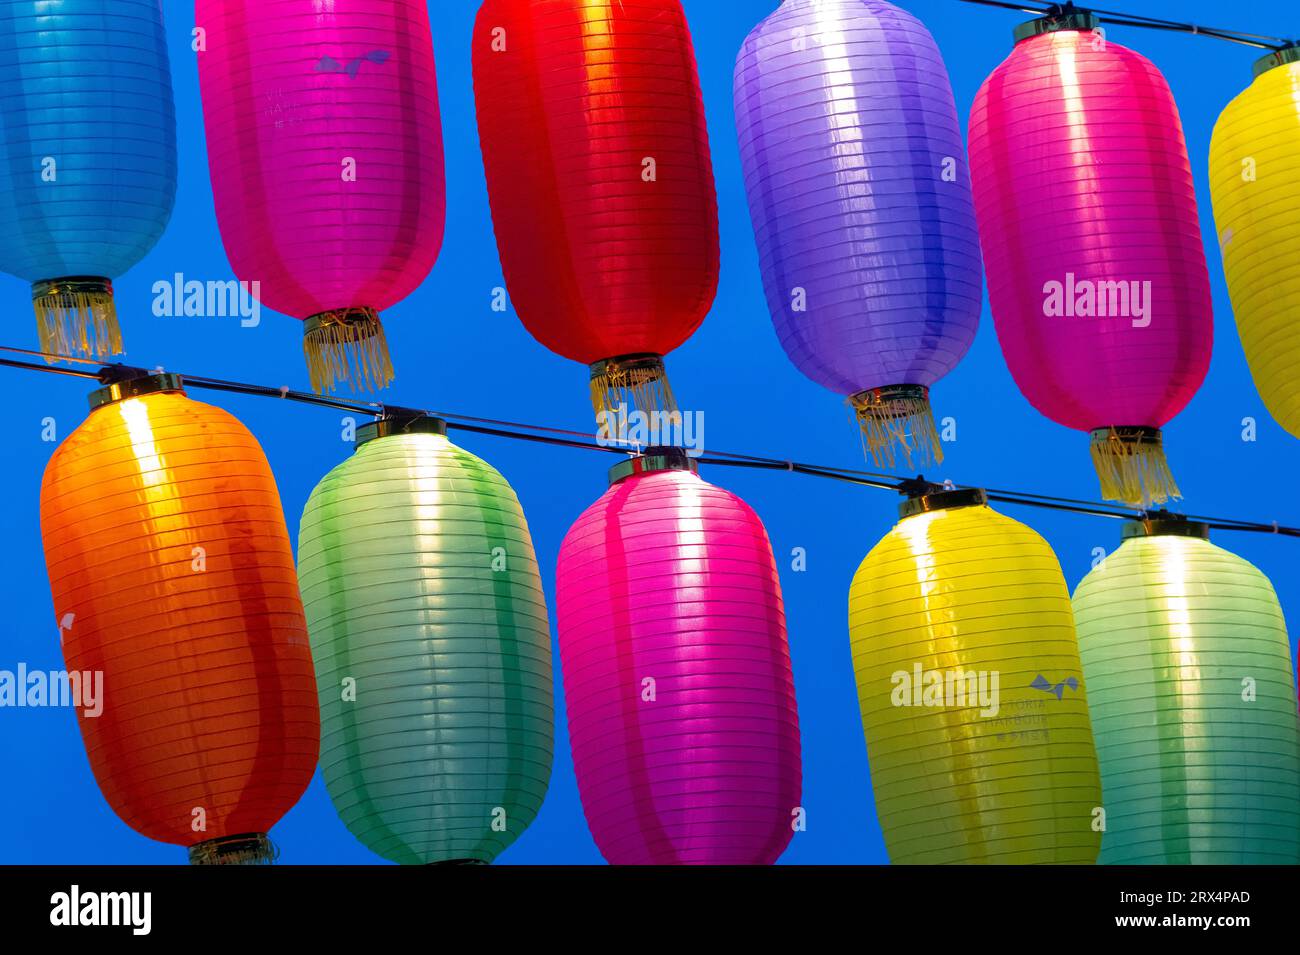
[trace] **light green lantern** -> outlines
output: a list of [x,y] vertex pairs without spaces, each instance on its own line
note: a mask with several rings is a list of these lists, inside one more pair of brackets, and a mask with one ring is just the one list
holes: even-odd
[[1296,687],[1283,615],[1271,582],[1250,563],[1210,543],[1206,526],[1169,515],[1127,524],[1122,545],[1082,581],[1073,597],[1080,647],[1101,771],[1106,824],[1099,861],[1104,864],[1285,864],[1300,861],[1300,746],[1298,742]]
[[550,634],[542,586],[527,525],[515,494],[497,470],[447,440],[445,423],[432,417],[390,417],[358,429],[356,453],[321,480],[306,505],[299,537],[299,576],[317,674],[322,730],[320,761],[328,790],[343,823],[372,851],[399,864],[489,863],[533,821],[544,799],[553,758],[553,696]]

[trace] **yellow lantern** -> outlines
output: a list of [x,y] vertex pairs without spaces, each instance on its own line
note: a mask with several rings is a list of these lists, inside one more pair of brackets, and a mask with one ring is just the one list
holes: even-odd
[[1225,108],[1214,129],[1210,153],[1210,188],[1230,296],[1238,328],[1254,381],[1270,414],[1290,433],[1300,438],[1300,342],[1295,323],[1300,310],[1300,206],[1300,46],[1273,52],[1256,63],[1254,82]]
[[1058,561],[1046,542],[1033,530],[990,509],[982,490],[930,491],[903,504],[901,520],[869,554],[853,580],[849,604],[851,643],[877,810],[890,858],[894,863],[1094,863],[1100,846],[1100,782],[1069,593]]

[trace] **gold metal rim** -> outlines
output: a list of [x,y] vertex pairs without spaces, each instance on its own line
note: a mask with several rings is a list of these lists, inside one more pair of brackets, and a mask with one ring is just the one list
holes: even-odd
[[111,383],[90,393],[88,400],[91,411],[107,405],[147,395],[169,392],[184,394],[183,379],[181,375],[170,373],[160,373],[125,379]]
[[368,442],[386,437],[407,434],[432,434],[446,437],[447,433],[447,424],[444,419],[427,415],[400,415],[391,415],[363,425],[357,429],[355,443],[358,448]]
[[662,355],[651,353],[642,353],[608,358],[592,363],[589,367],[590,375],[593,380],[607,377],[613,372],[622,372],[645,369],[654,369],[662,372],[664,368],[664,359]]
[[979,488],[958,489],[937,491],[910,498],[899,505],[900,520],[920,514],[967,507],[988,505],[987,491]]
[[1090,11],[1082,10],[1075,10],[1070,12],[1038,18],[1018,25],[1012,32],[1016,42],[1047,33],[1067,31],[1089,32],[1100,26],[1100,19]]
[[111,296],[113,292],[112,282],[108,277],[85,276],[70,276],[37,281],[32,284],[32,296],[33,300],[64,294],[107,294]]
[[1300,62],[1300,45],[1294,45],[1273,51],[1255,61],[1253,65],[1253,76],[1256,78],[1276,68],[1294,63]]
[[310,316],[304,320],[304,334],[309,335],[313,332],[323,328],[338,325],[379,324],[379,311],[367,306],[357,306],[328,311]]
[[1142,519],[1126,522],[1122,529],[1121,539],[1125,541],[1135,538],[1165,536],[1176,536],[1209,540],[1210,532],[1208,524],[1189,520],[1184,516],[1166,513],[1150,514]]
[[930,391],[929,387],[924,385],[906,384],[888,386],[864,390],[850,396],[849,401],[858,408],[888,405],[892,401],[901,400],[928,400]]
[[621,462],[609,470],[609,482],[611,486],[633,475],[663,471],[678,470],[698,474],[698,463],[686,453],[685,449],[677,447],[648,448],[645,453]]

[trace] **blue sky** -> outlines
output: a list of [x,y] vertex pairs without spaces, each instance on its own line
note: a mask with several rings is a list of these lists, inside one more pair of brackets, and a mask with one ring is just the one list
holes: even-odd
[[[503,283],[492,231],[474,120],[469,47],[476,2],[430,2],[447,148],[448,222],[442,258],[420,290],[384,314],[398,375],[389,402],[585,430],[591,425],[585,370],[551,354],[527,336],[514,314],[492,311],[492,290]],[[859,562],[894,522],[896,501],[890,494],[790,475],[705,468],[703,476],[742,495],[766,522],[782,572],[803,735],[807,831],[796,834],[783,862],[854,863],[887,861],[872,802],[846,631],[847,587]],[[716,305],[700,331],[669,360],[674,385],[685,406],[705,409],[709,447],[850,467],[863,466],[857,437],[841,398],[802,378],[781,352],[766,311],[735,142],[730,90],[734,57],[748,31],[778,4],[773,0],[686,0],[707,103],[721,213],[722,275]],[[1270,420],[1251,382],[1231,315],[1215,240],[1206,177],[1209,136],[1220,109],[1249,82],[1255,51],[1209,39],[1114,26],[1110,38],[1147,54],[1166,73],[1181,109],[1197,184],[1216,308],[1216,348],[1209,377],[1195,400],[1166,430],[1167,446],[1190,512],[1297,524],[1300,514],[1284,483],[1300,461],[1300,444]],[[171,225],[154,252],[115,285],[132,364],[305,389],[300,322],[268,313],[257,328],[241,328],[238,319],[153,317],[150,286],[178,271],[198,280],[230,278],[212,207],[194,55],[188,47],[193,5],[168,0],[167,11],[180,141],[179,197]],[[70,709],[0,709],[0,863],[180,863],[185,851],[145,840],[117,819],[97,791]],[[84,419],[86,385],[71,379],[3,369],[9,433],[0,474],[0,574],[6,606],[0,626],[0,669],[62,667],[39,536],[38,499],[41,474],[55,445],[42,441],[42,420],[53,417],[61,439]],[[957,437],[935,479],[1093,499],[1098,494],[1085,437],[1038,416],[1016,389],[999,352],[986,305],[977,342],[963,364],[934,390],[938,414],[957,417]],[[455,439],[492,463],[514,484],[530,521],[549,597],[553,598],[555,554],[571,521],[603,490],[608,462],[605,455],[467,435]],[[260,438],[276,471],[291,531],[314,484],[347,453],[338,412],[196,391],[194,396],[230,409]],[[1026,17],[945,0],[911,0],[903,5],[927,22],[946,58],[963,122],[978,86],[1010,49],[1012,27]],[[586,828],[561,720],[551,791],[538,820],[500,860],[504,863],[600,863]],[[377,863],[338,821],[318,775],[307,794],[273,832],[285,863]],[[1116,522],[1005,506],[1005,512],[1035,527],[1056,549],[1071,587],[1088,571],[1095,549],[1118,546]],[[1133,11],[1274,35],[1296,29],[1293,1],[1263,0],[1231,7],[1198,0],[1127,3]],[[1271,576],[1294,625],[1300,612],[1299,543],[1280,537],[1220,533],[1215,539]],[[0,300],[10,304],[1,343],[36,347],[26,283],[3,276]],[[807,571],[791,571],[791,550],[807,550]],[[1242,419],[1258,420],[1257,441],[1242,441]]]

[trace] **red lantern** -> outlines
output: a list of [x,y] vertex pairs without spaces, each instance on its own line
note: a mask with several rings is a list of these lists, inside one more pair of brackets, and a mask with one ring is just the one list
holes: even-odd
[[478,14],[473,44],[473,67],[479,129],[495,228],[506,281],[522,321],[533,336],[557,354],[592,366],[592,402],[599,414],[629,398],[638,409],[674,408],[661,357],[684,342],[701,323],[716,293],[719,264],[717,208],[703,104],[689,30],[679,0],[486,0]]

